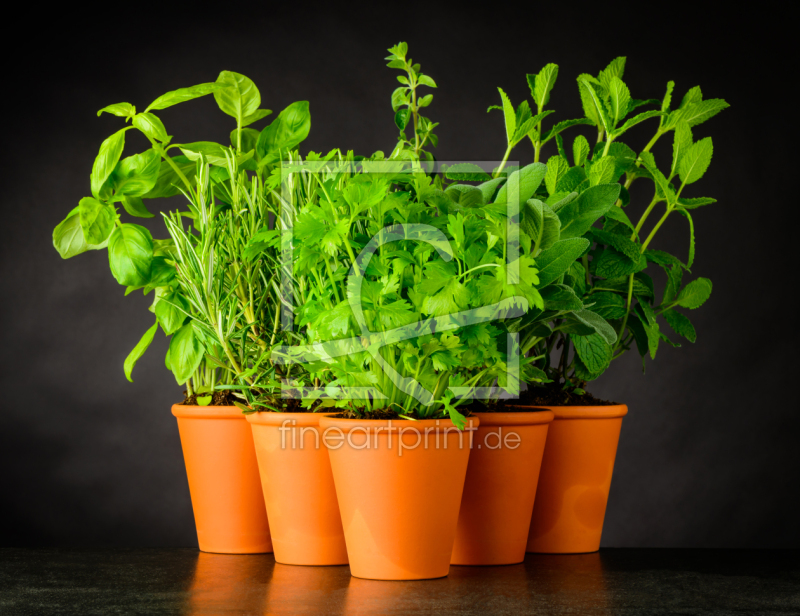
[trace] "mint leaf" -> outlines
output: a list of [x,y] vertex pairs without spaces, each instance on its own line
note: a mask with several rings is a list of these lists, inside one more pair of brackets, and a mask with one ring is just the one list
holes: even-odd
[[446,177],[451,180],[458,181],[487,181],[492,179],[480,166],[470,163],[458,163],[447,168]]
[[683,209],[688,210],[696,209],[696,208],[710,204],[716,203],[718,201],[716,199],[704,197],[698,198],[678,198],[677,202]]
[[606,68],[602,70],[598,76],[598,81],[607,91],[611,89],[611,84],[614,78],[622,79],[626,61],[626,57],[622,56],[616,58],[610,62]]
[[702,178],[710,164],[713,153],[713,145],[711,137],[707,137],[690,146],[683,157],[682,157],[678,167],[680,176],[683,183],[687,185],[695,182]]
[[676,301],[677,305],[686,308],[695,309],[701,306],[710,296],[712,289],[712,284],[710,280],[706,278],[698,278],[685,286],[681,291]]
[[508,143],[511,144],[516,130],[516,118],[514,108],[505,92],[500,88],[498,86],[498,90],[501,96],[502,102],[502,107],[504,115],[507,138]]
[[581,336],[575,335],[571,336],[571,340],[579,357],[588,371],[595,374],[603,372],[607,368],[611,361],[612,357],[612,347],[598,332],[587,336]]
[[671,309],[666,311],[662,314],[667,322],[674,331],[688,340],[693,343],[696,341],[696,331],[690,320],[684,315],[674,310]]
[[589,245],[589,241],[583,238],[577,237],[568,239],[563,239],[554,243],[551,247],[541,253],[535,260],[538,271],[540,289],[556,281],[569,269],[573,262],[581,256]]
[[558,65],[551,63],[544,66],[539,73],[534,76],[534,84],[531,86],[530,74],[528,77],[528,82],[531,87],[532,96],[536,103],[538,108],[541,109],[549,102],[550,94],[556,82],[558,74]]
[[579,135],[573,142],[573,151],[574,165],[578,167],[582,166],[587,158],[590,151],[590,147],[587,140],[583,135]]
[[627,115],[630,102],[631,102],[630,91],[624,82],[618,76],[612,76],[607,87],[609,92],[610,100],[610,117],[614,126],[615,126]]
[[663,116],[663,112],[654,110],[650,110],[637,115],[627,120],[620,128],[616,129],[613,133],[615,137],[619,137],[631,128],[642,122],[651,118]]
[[553,156],[548,159],[547,166],[547,171],[544,180],[549,194],[551,195],[555,193],[558,182],[567,172],[569,169],[569,165],[567,161],[560,156]]
[[561,239],[580,237],[604,214],[613,207],[616,200],[619,196],[621,186],[617,184],[601,184],[589,188],[579,195],[578,199],[560,208],[557,213],[561,222]]
[[673,159],[670,176],[674,176],[677,172],[679,167],[679,163],[693,144],[693,138],[691,129],[686,121],[680,121],[675,130],[673,145]]
[[610,292],[600,292],[591,294],[587,301],[587,307],[597,314],[607,320],[620,319],[624,317],[626,310],[626,300],[620,295]]

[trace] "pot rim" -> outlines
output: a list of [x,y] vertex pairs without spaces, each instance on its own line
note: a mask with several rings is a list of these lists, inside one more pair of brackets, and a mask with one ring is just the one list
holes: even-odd
[[554,420],[571,419],[600,419],[621,418],[628,414],[628,408],[625,404],[597,406],[535,406],[521,404],[519,405],[508,405],[520,408],[533,408],[552,411],[554,415]]
[[245,419],[246,415],[237,406],[195,406],[179,404],[174,404],[171,408],[171,412],[175,417],[182,418],[226,419]]
[[481,427],[494,426],[535,425],[548,424],[554,420],[555,414],[550,410],[537,408],[528,412],[477,412],[472,415],[479,417]]
[[[450,419],[436,419],[414,420],[403,419],[381,420],[335,418],[329,415],[320,418],[319,424],[321,428],[339,428],[343,433],[347,433],[356,428],[372,433],[376,427],[389,434],[387,430],[390,424],[393,429],[400,431],[411,429],[429,429],[432,433],[448,430],[458,430]],[[481,420],[473,414],[466,418],[467,422],[465,430],[477,428]]]

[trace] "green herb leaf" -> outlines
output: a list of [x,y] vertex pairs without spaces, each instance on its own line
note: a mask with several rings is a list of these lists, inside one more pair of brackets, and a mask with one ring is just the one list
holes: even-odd
[[253,113],[243,118],[241,126],[244,127],[248,126],[272,114],[272,111],[268,109],[258,109]]
[[160,155],[153,148],[142,153],[134,155],[121,160],[117,165],[110,177],[111,184],[116,194],[131,197],[140,197],[153,189],[158,179],[160,168]]
[[676,127],[673,144],[673,159],[670,176],[673,176],[677,173],[681,159],[685,156],[686,152],[692,147],[693,139],[691,129],[686,121],[680,121]]
[[549,248],[541,253],[535,260],[538,271],[540,289],[558,280],[569,269],[573,262],[581,256],[589,246],[589,241],[580,237],[575,237],[568,239],[563,239],[556,242]]
[[446,173],[446,177],[451,180],[460,181],[488,181],[492,178],[482,168],[475,164],[469,163],[458,163],[448,167]]
[[299,101],[289,105],[277,116],[273,122],[262,131],[257,142],[256,151],[261,159],[261,163],[272,163],[285,157],[287,151],[296,148],[310,133],[311,121],[308,101]]
[[663,312],[666,321],[675,332],[693,343],[696,341],[696,331],[690,320],[684,315],[674,310],[670,309]]
[[553,195],[556,191],[559,180],[566,175],[570,168],[568,162],[560,156],[551,156],[547,163],[547,171],[544,180],[549,194]]
[[151,113],[140,113],[133,117],[133,125],[143,133],[152,139],[163,142],[170,141],[163,123],[158,117]]
[[104,112],[120,117],[133,117],[135,114],[135,107],[128,103],[119,103],[107,106],[97,112],[98,117]]
[[683,197],[677,199],[677,203],[681,206],[682,209],[689,210],[696,209],[699,207],[711,204],[718,202],[716,199],[704,197],[696,198],[681,198]]
[[595,374],[602,373],[610,364],[612,357],[612,347],[598,332],[587,336],[581,336],[575,335],[571,336],[571,340],[579,357],[588,371]]
[[622,79],[624,72],[626,61],[626,57],[620,56],[611,61],[607,67],[600,72],[597,79],[600,84],[607,91],[611,89],[611,85],[614,78]]
[[168,92],[160,96],[148,106],[145,111],[158,110],[164,109],[180,103],[198,98],[219,90],[226,86],[221,83],[205,83],[186,88],[182,88]]
[[528,75],[529,86],[531,82],[531,77],[534,77],[534,83],[531,87],[531,93],[539,109],[542,109],[549,101],[551,92],[556,82],[558,74],[558,65],[550,63],[543,67],[539,73],[534,76]]
[[216,83],[224,87],[214,90],[214,97],[220,109],[228,115],[236,119],[239,126],[243,126],[244,119],[251,115],[256,114],[261,103],[260,93],[252,80],[241,74],[229,71],[223,71],[219,74]]
[[498,87],[499,92],[501,96],[505,122],[508,144],[512,143],[516,130],[516,117],[514,109],[507,95],[502,89]]
[[93,196],[99,199],[101,189],[110,175],[114,170],[121,156],[125,142],[125,132],[131,127],[127,127],[118,131],[103,141],[98,154],[94,162],[90,178],[91,180],[91,191]]
[[593,120],[587,118],[568,120],[560,122],[555,125],[547,132],[546,132],[542,138],[542,144],[546,143],[559,134],[568,128],[579,125],[593,125]]
[[613,125],[610,115],[597,84],[584,77],[581,82],[582,93],[584,90],[588,95],[588,99],[594,107],[594,116],[599,119],[597,124],[599,128],[603,128],[608,133],[612,133]]
[[87,251],[105,248],[106,241],[99,245],[90,245],[86,242],[80,221],[79,208],[77,207],[53,230],[53,243],[55,248],[63,259],[67,259]]
[[124,286],[144,286],[149,281],[150,267],[153,257],[153,241],[150,232],[145,228],[135,224],[127,223],[114,229],[109,240],[108,249],[110,269],[118,283]]
[[204,346],[190,322],[183,326],[172,336],[169,346],[170,368],[179,384],[184,384],[200,366],[206,351]]
[[186,299],[176,291],[170,291],[161,295],[154,309],[157,319],[166,335],[171,335],[183,326],[189,311],[189,305]]
[[607,88],[610,96],[610,117],[614,127],[627,115],[631,99],[629,89],[619,77],[613,76],[609,81]]
[[626,304],[625,300],[621,295],[611,292],[600,292],[591,294],[587,301],[587,307],[597,314],[607,320],[620,319],[624,317],[626,310]]
[[545,176],[547,169],[546,165],[539,163],[532,163],[510,174],[506,182],[500,189],[496,198],[495,203],[506,204],[507,194],[510,188],[518,187],[518,203],[521,205],[528,201],[533,195]]
[[115,223],[116,215],[114,208],[108,205],[90,197],[82,198],[79,204],[79,213],[81,226],[87,244],[100,244],[106,241],[111,233]]
[[576,167],[582,167],[589,154],[590,150],[589,143],[583,135],[579,135],[573,142],[573,153],[574,163]]
[[637,115],[629,119],[620,127],[613,132],[614,136],[618,137],[625,133],[626,131],[640,123],[651,118],[663,116],[663,112],[654,110],[650,110]]
[[713,153],[713,145],[711,137],[707,137],[690,146],[685,154],[681,159],[678,167],[680,176],[683,183],[687,185],[695,182],[702,178],[710,164]]
[[560,208],[557,213],[561,221],[561,239],[580,237],[604,214],[613,207],[620,193],[620,184],[601,184],[589,188],[579,195],[578,199]]
[[522,211],[521,230],[530,237],[533,243],[531,254],[535,257],[542,251],[551,247],[560,237],[560,220],[553,210],[547,205],[536,199],[530,199]]
[[615,170],[615,158],[612,156],[604,156],[592,164],[588,174],[588,177],[590,186],[595,186],[599,184],[607,184],[613,181]]
[[710,296],[712,289],[712,284],[710,280],[706,278],[698,278],[685,286],[681,291],[676,302],[678,306],[691,309],[695,309],[701,306]]
[[158,323],[156,323],[148,329],[124,361],[124,371],[128,381],[133,382],[131,375],[132,371],[136,364],[139,358],[141,358],[152,342]]
[[[567,323],[579,324],[598,334],[609,344],[614,344],[617,339],[616,333],[611,325],[602,317],[591,310],[585,309],[581,309],[571,312],[566,318]],[[587,334],[578,334],[581,335],[589,335]],[[569,329],[564,330],[569,332]]]

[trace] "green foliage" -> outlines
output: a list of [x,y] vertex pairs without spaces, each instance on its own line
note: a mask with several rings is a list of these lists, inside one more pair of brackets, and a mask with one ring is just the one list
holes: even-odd
[[[676,346],[665,331],[694,343],[698,334],[685,313],[708,302],[713,286],[707,278],[688,279],[696,254],[693,211],[716,202],[693,189],[709,172],[713,154],[712,138],[694,132],[729,105],[720,99],[704,99],[699,86],[689,89],[674,108],[675,83],[669,82],[662,100],[634,98],[625,74],[625,57],[616,58],[596,75],[580,74],[576,80],[584,117],[557,121],[549,106],[560,68],[552,62],[526,78],[532,98],[515,103],[498,87],[500,109],[505,142],[501,161],[491,173],[469,162],[438,169],[431,149],[438,145],[437,124],[425,116],[438,84],[409,57],[406,43],[389,48],[388,67],[400,71],[390,101],[399,139],[387,157],[382,151],[367,157],[335,149],[325,155],[297,151],[312,128],[308,101],[291,103],[260,131],[251,126],[270,115],[254,82],[239,73],[222,71],[216,81],[165,93],[139,113],[131,103],[116,103],[100,109],[126,124],[102,142],[90,173],[90,191],[53,231],[54,248],[66,259],[86,251],[107,248],[111,273],[127,292],[154,293],[151,310],[157,318],[124,362],[126,378],[150,345],[158,325],[171,338],[165,364],[205,404],[216,387],[234,388],[243,411],[284,409],[282,387],[290,387],[309,405],[347,407],[357,413],[388,407],[403,416],[448,418],[461,427],[465,419],[459,408],[477,387],[518,391],[521,379],[529,385],[548,383],[579,392],[629,348],[654,361],[661,342]],[[210,94],[235,125],[228,145],[209,141],[175,143],[156,112]],[[685,261],[656,247],[657,232],[675,211],[688,220],[689,248]],[[124,217],[153,217],[143,201],[184,195],[182,210],[163,213],[169,240],[154,240],[149,231]],[[506,166],[513,150],[530,141],[534,163],[521,168]],[[150,147],[125,156],[127,130],[140,131]],[[657,160],[652,146],[672,131],[671,159]],[[650,125],[655,134],[645,145],[622,142]],[[650,201],[641,204],[632,183],[644,180],[651,186]],[[521,372],[508,372],[515,352],[521,353]],[[280,260],[292,254],[291,271]],[[340,396],[354,386],[358,394]]]

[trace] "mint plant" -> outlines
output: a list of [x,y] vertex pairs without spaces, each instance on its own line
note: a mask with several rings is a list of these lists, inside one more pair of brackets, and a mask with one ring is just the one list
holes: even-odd
[[[634,100],[623,78],[625,57],[613,60],[598,76],[580,75],[577,82],[586,118],[561,122],[543,134],[541,111],[556,80],[557,66],[549,65],[528,80],[539,114],[521,125],[528,131],[537,159],[550,134],[555,137],[557,153],[549,158],[544,182],[526,203],[521,219],[524,241],[532,242],[545,307],[533,309],[518,322],[523,348],[541,359],[536,363],[545,378],[541,380],[581,394],[586,383],[599,377],[614,360],[635,345],[643,360],[648,354],[654,359],[660,342],[677,346],[661,328],[657,317],[661,316],[675,333],[693,343],[697,335],[688,317],[680,309],[698,309],[710,296],[712,285],[708,278],[698,278],[683,285],[685,272],[690,274],[696,252],[692,211],[715,202],[713,198],[685,195],[685,190],[703,177],[714,153],[711,137],[695,140],[692,129],[729,106],[723,99],[703,99],[700,87],[690,88],[676,108],[672,107],[673,82],[668,83],[664,99]],[[690,239],[689,252],[685,260],[652,247],[653,241],[667,218],[676,213],[686,218]],[[635,224],[630,220],[631,198],[628,189],[640,177],[653,183],[653,197]],[[656,125],[654,135],[638,153],[619,139],[631,128],[647,120]],[[546,275],[554,246],[566,246],[565,241],[574,246],[568,270],[553,278]],[[569,154],[560,133],[564,128],[592,124],[598,132],[594,146],[582,135],[575,137]],[[650,150],[663,137],[671,133],[673,141],[672,161],[659,165]],[[653,280],[647,271],[655,266],[665,271],[667,282],[663,296],[656,302]],[[527,115],[524,103],[514,111],[503,97],[507,131]],[[509,141],[509,149],[520,140],[518,132]],[[650,216],[660,210],[660,217],[653,225]],[[649,105],[657,109],[636,111]]]

